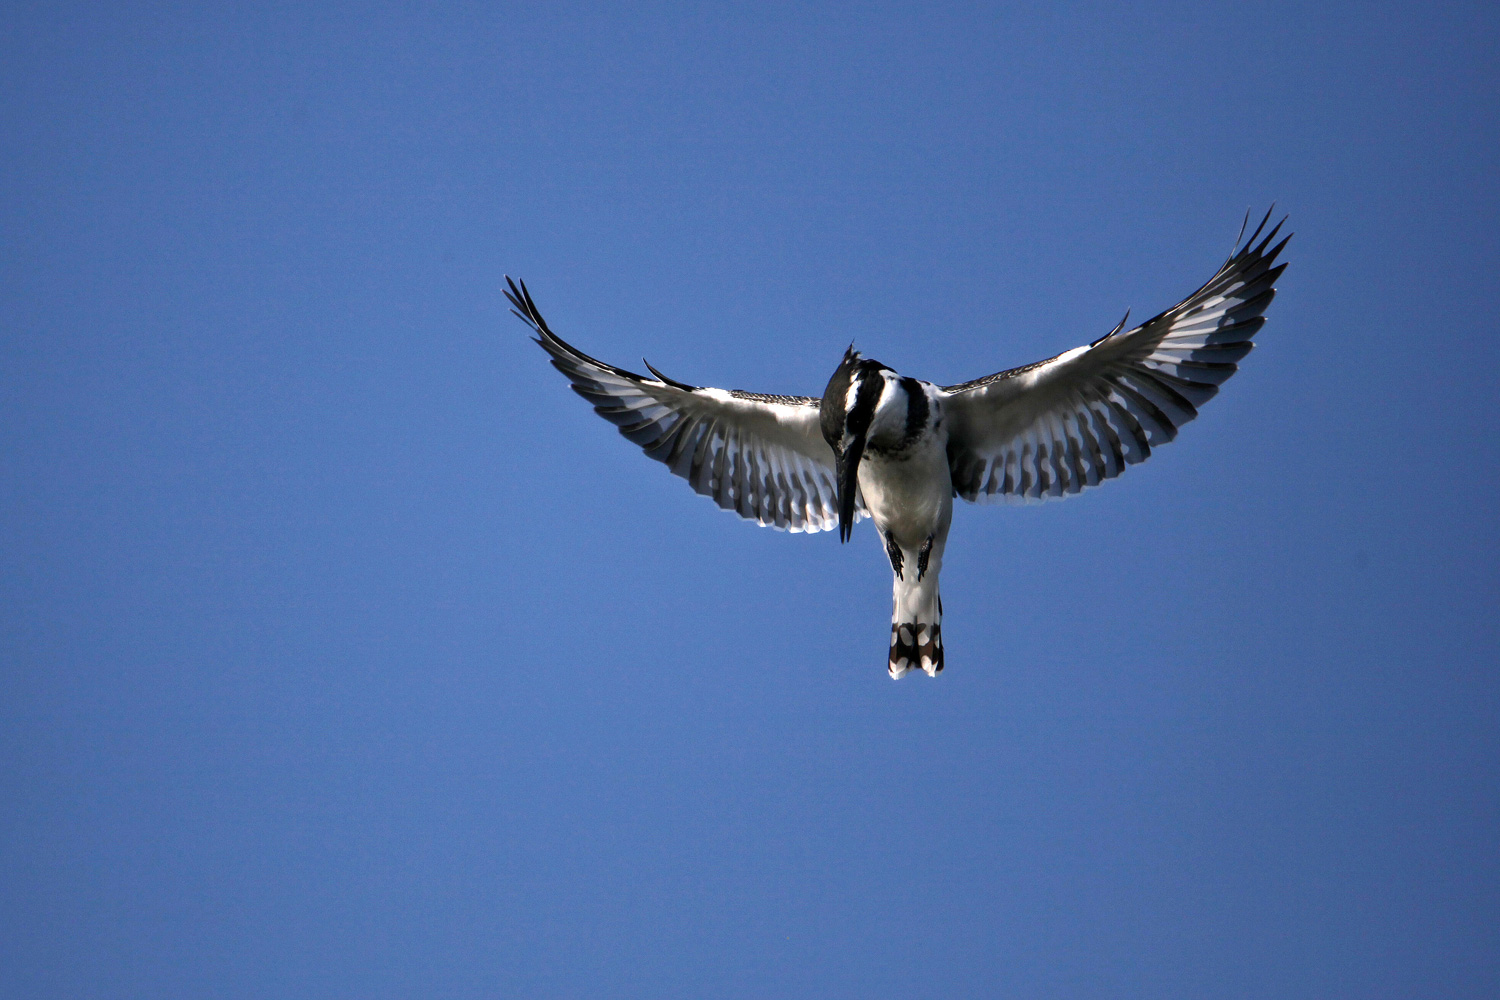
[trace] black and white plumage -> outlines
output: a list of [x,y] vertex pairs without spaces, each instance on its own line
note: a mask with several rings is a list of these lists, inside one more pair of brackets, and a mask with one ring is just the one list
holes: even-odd
[[932,676],[944,668],[938,579],[956,495],[971,502],[1027,502],[1071,495],[1115,477],[1173,438],[1249,354],[1285,264],[1274,263],[1290,236],[1273,245],[1282,223],[1265,232],[1270,213],[1207,283],[1174,307],[1127,331],[1122,323],[1094,342],[1044,361],[948,387],[903,376],[849,348],[820,399],[698,387],[672,380],[646,363],[652,378],[602,363],[559,339],[546,324],[524,284],[510,283],[506,296],[573,387],[626,436],[723,508],[762,525],[809,533],[838,527],[845,542],[859,519],[872,518],[894,571],[894,600],[889,671],[895,678],[918,666]]

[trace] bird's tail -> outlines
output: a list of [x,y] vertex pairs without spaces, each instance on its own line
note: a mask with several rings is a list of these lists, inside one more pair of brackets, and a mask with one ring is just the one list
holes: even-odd
[[897,577],[894,582],[894,603],[888,671],[892,678],[900,678],[908,671],[919,667],[932,677],[943,670],[944,659],[941,631],[942,608],[936,572],[916,582]]

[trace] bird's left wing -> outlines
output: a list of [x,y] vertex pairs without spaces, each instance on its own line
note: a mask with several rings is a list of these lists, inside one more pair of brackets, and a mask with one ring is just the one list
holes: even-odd
[[691,386],[668,378],[647,364],[655,378],[650,378],[600,362],[559,339],[549,328],[524,286],[507,279],[513,311],[534,330],[536,342],[551,355],[553,365],[567,376],[576,392],[591,403],[599,414],[619,427],[621,433],[721,507],[760,524],[794,532],[815,532],[838,526],[835,455],[819,430],[819,400],[808,397],[778,396]]
[[1127,332],[1123,323],[1095,342],[1045,361],[946,388],[943,405],[950,418],[949,461],[955,495],[972,502],[1033,501],[1074,494],[1120,474],[1126,467],[1146,460],[1157,445],[1173,440],[1180,426],[1193,419],[1250,350],[1285,264],[1274,264],[1287,239],[1272,246],[1280,223],[1261,239],[1271,213],[1207,283],[1179,304]]

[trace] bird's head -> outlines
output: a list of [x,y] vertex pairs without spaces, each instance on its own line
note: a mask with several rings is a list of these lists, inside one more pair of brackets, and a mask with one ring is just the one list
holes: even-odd
[[884,387],[882,372],[890,370],[878,362],[864,359],[851,344],[829,382],[822,399],[820,409],[821,431],[837,457],[837,483],[841,541],[847,541],[852,533],[856,496],[858,491],[857,474],[870,426]]

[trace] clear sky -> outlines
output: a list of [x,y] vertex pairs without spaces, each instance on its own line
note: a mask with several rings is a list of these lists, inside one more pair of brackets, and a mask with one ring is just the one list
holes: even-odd
[[[1500,993],[1500,638],[1497,628],[1500,52],[1495,5],[942,5],[938,4],[458,7],[6,5],[0,41],[0,994],[8,998],[302,997],[1494,997]],[[1225,258],[1244,213],[1276,202],[1297,234],[1257,351],[1179,440],[1105,487],[1057,504],[957,509],[944,571],[946,674],[887,679],[890,569],[867,523],[851,542],[758,529],[719,511],[589,413],[505,309],[502,275],[524,277],[556,331],[603,359],[633,367],[642,354],[678,380],[768,392],[818,394],[849,341],[905,373],[947,384],[1052,355],[1178,301]]]

